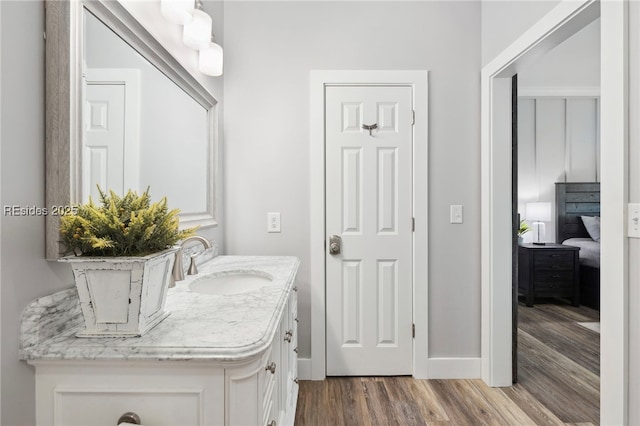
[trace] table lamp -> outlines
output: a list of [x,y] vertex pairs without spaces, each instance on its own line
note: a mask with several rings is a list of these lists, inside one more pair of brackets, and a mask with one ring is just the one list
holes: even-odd
[[540,240],[544,238],[545,230],[545,226],[544,222],[547,222],[551,220],[551,202],[534,202],[526,204],[526,218],[534,223],[532,224],[537,227],[537,237],[533,244],[540,245],[544,245],[546,244]]

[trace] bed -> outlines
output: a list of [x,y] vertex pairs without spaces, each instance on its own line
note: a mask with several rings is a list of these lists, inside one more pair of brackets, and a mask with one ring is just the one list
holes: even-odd
[[[580,247],[579,257],[580,261],[580,304],[599,310],[600,304],[600,242],[593,239],[585,226],[584,221],[591,225],[596,219],[598,235],[599,234],[600,198],[600,183],[588,182],[568,183],[556,183],[556,243]],[[582,220],[581,216],[587,216],[591,218]],[[594,229],[590,227],[590,232],[594,234]]]

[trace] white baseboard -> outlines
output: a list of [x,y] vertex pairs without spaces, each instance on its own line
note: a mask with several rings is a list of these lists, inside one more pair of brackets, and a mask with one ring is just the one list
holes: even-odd
[[428,379],[477,379],[481,378],[481,358],[428,358]]
[[[477,379],[481,378],[481,358],[428,358],[427,377],[419,377],[419,375],[413,375],[417,379]],[[298,358],[298,380],[312,380],[311,358]]]
[[309,358],[298,358],[298,380],[312,380],[312,376],[311,359]]

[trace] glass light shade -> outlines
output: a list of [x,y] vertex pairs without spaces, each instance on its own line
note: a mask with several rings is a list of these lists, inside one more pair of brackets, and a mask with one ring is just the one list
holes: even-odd
[[185,24],[183,32],[183,40],[184,44],[193,49],[200,50],[207,48],[211,42],[212,18],[202,10],[197,9],[192,11],[192,20],[186,24]]
[[214,76],[220,76],[223,72],[223,51],[222,47],[215,43],[211,42],[210,45],[205,49],[199,51],[199,71],[207,75]]
[[175,24],[184,25],[193,19],[192,12],[194,9],[194,0],[161,0],[161,13],[165,19]]
[[531,203],[526,203],[526,219],[531,221],[535,221],[546,222],[551,221],[551,202],[535,202]]

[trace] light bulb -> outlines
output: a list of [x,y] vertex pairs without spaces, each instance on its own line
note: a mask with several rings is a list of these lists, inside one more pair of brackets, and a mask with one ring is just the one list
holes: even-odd
[[161,0],[161,13],[165,19],[175,24],[184,25],[192,20],[192,12],[194,9],[194,0]]
[[208,47],[199,51],[199,70],[204,74],[212,76],[220,76],[223,72],[223,51],[222,47],[215,43],[211,42]]
[[186,24],[185,24],[183,32],[183,40],[184,44],[193,49],[200,50],[207,48],[210,44],[212,25],[212,18],[202,10],[196,9],[192,13],[192,20]]

